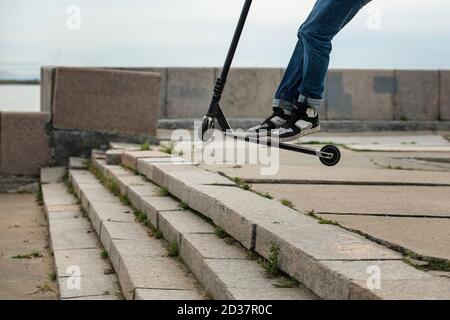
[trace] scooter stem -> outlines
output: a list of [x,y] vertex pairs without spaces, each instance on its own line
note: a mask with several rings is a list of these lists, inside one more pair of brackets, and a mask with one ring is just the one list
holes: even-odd
[[212,99],[207,115],[208,117],[215,118],[217,114],[217,111],[221,97],[225,87],[226,82],[240,39],[252,4],[252,0],[246,0],[240,16],[238,24],[231,43],[220,77],[216,80],[216,84],[214,89],[214,93]]

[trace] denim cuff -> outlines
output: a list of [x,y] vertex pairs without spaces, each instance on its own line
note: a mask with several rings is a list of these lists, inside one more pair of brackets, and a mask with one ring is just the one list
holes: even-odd
[[285,100],[279,99],[274,99],[273,104],[273,108],[282,108],[280,109],[291,111],[296,108],[294,103]]
[[322,106],[323,99],[316,99],[307,97],[301,94],[298,101],[302,103],[306,103],[307,105],[316,109],[317,109]]

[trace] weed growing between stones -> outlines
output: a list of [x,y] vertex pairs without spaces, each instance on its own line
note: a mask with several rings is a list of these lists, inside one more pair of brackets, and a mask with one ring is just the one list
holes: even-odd
[[179,207],[183,210],[189,210],[190,208],[188,204],[186,202],[182,201],[179,205]]
[[337,221],[329,220],[325,219],[321,217],[316,214],[314,209],[308,212],[309,217],[310,216],[317,220],[319,224],[326,225],[326,224],[331,225],[340,226],[338,222]]
[[53,271],[54,272],[49,273],[48,276],[49,279],[54,282],[57,280],[57,273]]
[[144,143],[141,146],[140,150],[143,151],[148,151],[152,150],[150,143],[148,141]]
[[283,276],[278,279],[277,280],[273,285],[278,288],[293,288],[298,287],[298,281],[290,277],[286,276]]
[[279,263],[279,261],[280,245],[274,242],[272,242],[268,259],[264,261],[263,266],[265,270],[268,274],[272,276],[276,276],[280,274]]
[[137,221],[143,224],[147,224],[148,220],[148,219],[147,215],[143,212],[139,210],[135,209],[133,211]]
[[164,187],[161,187],[156,190],[159,196],[164,197],[166,197],[170,195],[169,191],[168,189]]
[[160,147],[159,151],[164,153],[171,154],[173,153],[174,149],[175,146],[174,146],[173,142],[168,142],[170,143],[165,144]]
[[431,257],[426,257],[420,256],[408,250],[405,250],[403,260],[406,263],[421,271],[437,271],[450,272],[450,261],[443,259]]
[[39,185],[39,189],[36,195],[36,202],[39,206],[43,206],[44,202],[43,201],[43,196],[42,187],[40,183]]
[[131,202],[127,196],[125,195],[120,195],[118,196],[121,203],[126,206],[131,206]]
[[293,203],[289,200],[285,199],[283,199],[279,202],[281,202],[282,205],[283,203],[283,205],[292,209],[295,207]]
[[174,241],[170,243],[168,249],[168,256],[171,257],[178,257],[179,253],[178,245],[177,242]]
[[15,259],[27,259],[40,258],[44,256],[40,253],[36,251],[29,254],[19,254],[10,258]]
[[101,258],[103,259],[107,259],[108,257],[109,256],[107,251],[105,250],[104,249],[101,253]]

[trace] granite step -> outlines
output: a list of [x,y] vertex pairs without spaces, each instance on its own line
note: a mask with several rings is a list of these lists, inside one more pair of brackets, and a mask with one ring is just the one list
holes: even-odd
[[132,205],[147,216],[149,222],[160,231],[166,240],[173,246],[177,247],[181,258],[205,289],[214,299],[227,300],[274,300],[278,299],[307,300],[318,298],[303,286],[283,276],[269,276],[262,265],[261,261],[257,261],[253,255],[238,244],[229,242],[230,238],[222,239],[217,235],[218,231],[213,224],[175,199],[169,196],[156,185],[131,171],[116,165],[108,165],[104,159],[93,156],[91,161],[96,170],[119,186],[120,192],[129,199]]
[[287,207],[276,201],[264,198],[257,194],[246,190],[223,176],[170,158],[156,159],[138,151],[122,153],[122,164],[128,166],[167,191],[186,205],[218,225],[247,249],[255,252],[268,260],[277,251],[278,264],[281,269],[304,285],[319,297],[326,299],[450,299],[450,279],[438,276],[418,270],[404,262],[402,255],[362,236],[330,224],[320,224],[316,219]]
[[118,281],[117,274],[112,271],[112,267],[108,259],[103,255],[103,249],[93,231],[92,225],[80,206],[77,198],[70,192],[63,180],[65,171],[61,168],[42,168],[41,185],[45,213],[49,224],[50,245],[53,253],[56,270],[56,277],[60,294],[60,299],[67,300],[121,300],[122,294]]
[[207,298],[205,292],[181,262],[168,256],[167,245],[153,234],[149,228],[137,221],[133,209],[126,204],[123,204],[119,198],[111,193],[92,173],[86,170],[69,170],[69,177],[75,192],[92,223],[93,228],[99,237],[111,260],[112,265],[116,271],[126,299],[131,300],[144,300],[179,299],[202,300]]

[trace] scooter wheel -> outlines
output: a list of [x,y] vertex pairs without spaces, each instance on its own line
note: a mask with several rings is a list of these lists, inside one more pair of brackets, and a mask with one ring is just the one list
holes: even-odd
[[201,132],[199,132],[199,136],[201,140],[206,142],[207,141],[212,137],[213,130],[215,126],[215,122],[213,118],[209,117],[204,117],[203,120],[201,128]]
[[323,165],[331,167],[334,166],[338,164],[341,158],[341,153],[339,149],[335,146],[331,145],[325,145],[321,150],[321,152],[325,153],[332,154],[331,158],[320,157],[320,160]]

